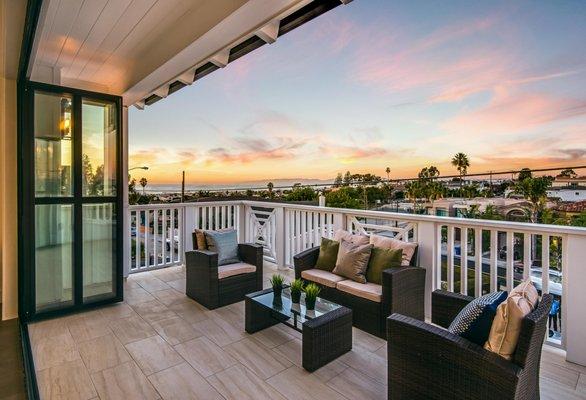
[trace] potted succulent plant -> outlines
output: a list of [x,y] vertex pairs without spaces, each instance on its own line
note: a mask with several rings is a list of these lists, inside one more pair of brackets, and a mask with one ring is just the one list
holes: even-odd
[[311,283],[306,286],[304,290],[306,295],[305,297],[305,301],[306,309],[309,310],[314,310],[315,306],[316,300],[321,290],[320,287],[313,283]]
[[284,279],[283,275],[275,274],[271,276],[270,282],[272,286],[275,300],[279,299],[280,301],[284,283]]
[[302,279],[295,279],[291,282],[290,286],[291,296],[292,303],[298,303],[300,302],[301,292],[303,291],[304,287],[304,283]]

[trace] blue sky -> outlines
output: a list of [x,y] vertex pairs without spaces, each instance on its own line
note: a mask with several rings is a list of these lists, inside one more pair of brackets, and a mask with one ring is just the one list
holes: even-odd
[[130,166],[146,164],[151,168],[144,175],[155,183],[175,182],[184,169],[189,183],[225,183],[284,178],[330,178],[347,170],[383,175],[387,165],[392,169],[391,177],[412,176],[424,166],[435,164],[442,173],[454,173],[448,161],[459,150],[470,155],[472,172],[525,167],[575,165],[586,162],[586,22],[586,1],[544,2],[454,2],[356,0],[346,6],[339,7],[186,88],[142,111],[130,110]]

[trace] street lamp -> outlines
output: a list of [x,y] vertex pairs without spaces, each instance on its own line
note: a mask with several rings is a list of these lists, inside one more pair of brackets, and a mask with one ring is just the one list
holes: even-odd
[[130,171],[137,169],[147,170],[150,168],[147,166],[140,166],[138,167],[134,167],[127,170]]

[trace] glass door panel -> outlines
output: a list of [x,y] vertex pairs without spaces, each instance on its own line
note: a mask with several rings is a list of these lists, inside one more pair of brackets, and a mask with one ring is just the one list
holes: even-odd
[[82,156],[83,173],[82,190],[83,196],[116,196],[116,180],[117,116],[115,103],[82,99],[82,127],[83,131]]
[[37,312],[69,306],[73,304],[74,295],[73,290],[73,205],[43,204],[35,206],[35,276],[36,308]]
[[112,297],[115,292],[116,252],[116,216],[115,203],[101,203],[97,204],[83,204],[83,294],[84,302],[97,300]]
[[91,303],[122,301],[122,265],[120,237],[121,225],[119,209],[122,203],[121,192],[118,187],[120,176],[121,138],[119,132],[121,98],[104,94],[78,91],[74,89],[27,81],[20,113],[22,118],[21,139],[19,146],[19,188],[21,192],[19,206],[22,212],[19,222],[19,235],[22,244],[19,271],[19,278],[24,286],[19,300],[21,317],[26,320],[33,320],[43,314],[58,314],[80,309]]
[[34,121],[35,173],[35,197],[60,197],[73,195],[72,172],[73,154],[72,97],[36,91],[34,97],[35,116]]

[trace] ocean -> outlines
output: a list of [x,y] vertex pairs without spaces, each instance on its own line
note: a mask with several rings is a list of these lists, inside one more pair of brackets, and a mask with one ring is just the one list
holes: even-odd
[[[201,190],[208,191],[243,190],[249,189],[256,190],[266,190],[268,182],[272,182],[275,190],[291,188],[294,184],[299,183],[303,185],[310,185],[318,189],[327,187],[333,183],[333,180],[306,179],[275,179],[277,180],[256,181],[235,183],[217,184],[186,184],[185,189],[186,192],[196,192]],[[152,194],[171,193],[181,193],[181,184],[146,184],[145,192]],[[136,190],[142,192],[142,188],[137,181]]]

